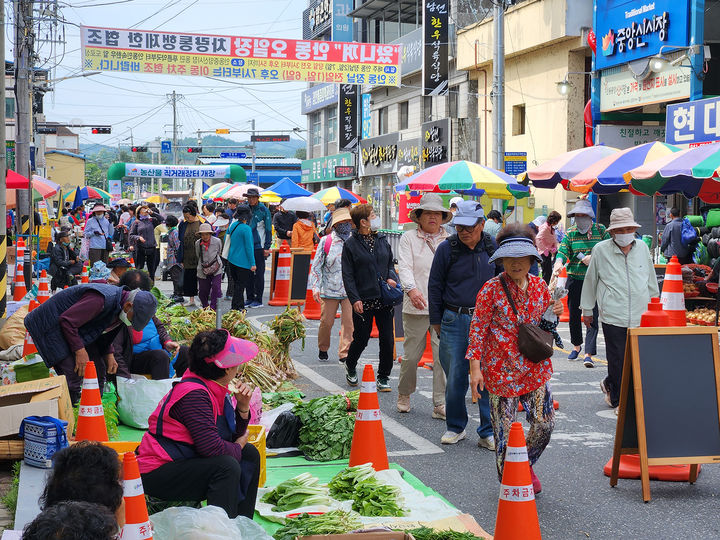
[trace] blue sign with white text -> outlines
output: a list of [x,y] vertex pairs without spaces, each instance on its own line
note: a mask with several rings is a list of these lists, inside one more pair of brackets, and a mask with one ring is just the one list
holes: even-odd
[[251,172],[247,173],[247,182],[253,184],[258,185],[259,181],[259,173],[257,172]]
[[361,138],[366,139],[371,137],[371,94],[366,93],[361,95]]
[[505,152],[504,157],[504,173],[514,176],[521,174],[527,171],[527,152]]
[[161,153],[166,154],[172,153],[172,142],[170,141],[161,141]]
[[648,1],[626,0],[595,0],[597,53],[595,59],[595,69],[603,69],[658,54],[662,46],[667,46],[667,50],[688,46],[690,39],[690,0],[656,0]]
[[338,84],[332,83],[326,83],[314,86],[303,91],[301,95],[301,114],[305,115],[313,111],[321,109],[337,103],[339,97]]
[[242,152],[221,152],[220,154],[220,158],[225,158],[223,159],[232,158],[239,158],[237,159],[247,158],[246,153]]
[[354,41],[353,25],[354,19],[347,15],[354,9],[354,0],[333,0],[333,6],[332,24],[331,37],[331,41],[350,42]]
[[706,143],[720,140],[720,97],[667,105],[666,114],[666,142],[672,144],[683,144]]

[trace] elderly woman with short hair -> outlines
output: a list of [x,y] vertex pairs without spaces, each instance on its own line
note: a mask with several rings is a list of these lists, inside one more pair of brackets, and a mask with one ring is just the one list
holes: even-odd
[[518,343],[518,329],[522,323],[538,324],[544,312],[551,307],[557,316],[563,312],[560,300],[553,303],[546,283],[540,278],[529,273],[532,263],[540,260],[532,231],[525,225],[515,224],[503,228],[496,238],[499,246],[490,260],[501,262],[505,272],[488,281],[477,297],[466,356],[470,363],[470,382],[473,398],[479,397],[480,391],[487,387],[489,394],[491,420],[494,432],[497,470],[501,482],[510,427],[517,417],[518,403],[523,405],[530,427],[527,434],[527,448],[533,486],[536,494],[543,489],[532,468],[549,442],[554,425],[554,411],[549,381],[553,372],[552,363],[549,358],[536,363],[530,361],[520,353]]

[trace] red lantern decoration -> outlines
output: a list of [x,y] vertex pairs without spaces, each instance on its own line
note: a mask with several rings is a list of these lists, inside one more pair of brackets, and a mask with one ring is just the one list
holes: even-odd
[[588,44],[593,52],[593,54],[596,54],[596,36],[593,30],[591,28],[587,36],[587,40]]
[[584,109],[585,138],[585,146],[589,147],[594,146],[593,127],[591,101],[589,100],[586,105]]

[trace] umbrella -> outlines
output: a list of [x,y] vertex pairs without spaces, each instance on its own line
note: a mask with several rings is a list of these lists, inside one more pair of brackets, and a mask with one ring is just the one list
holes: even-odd
[[288,199],[283,203],[283,208],[288,211],[319,212],[324,212],[326,209],[325,204],[317,198],[304,196],[302,197],[296,197]]
[[[55,195],[60,188],[59,184],[38,175],[33,175],[32,179],[33,195],[33,200],[46,199]],[[30,182],[27,178],[9,169],[6,178],[6,189],[27,189]]]
[[98,188],[87,186],[75,188],[77,189],[70,192],[63,197],[63,200],[73,202],[77,207],[77,203],[89,199],[110,199],[110,194],[106,191]]
[[255,184],[241,183],[236,183],[231,186],[225,191],[220,193],[219,196],[226,200],[232,198],[244,198],[246,193],[249,189],[253,188],[257,189],[259,187]]
[[289,198],[303,196],[311,196],[313,193],[301,187],[287,177],[285,177],[266,189],[282,198]]
[[443,194],[450,194],[455,196],[460,195],[465,195],[479,197],[481,197],[487,192],[483,189],[474,187],[466,190],[446,190],[442,189],[437,185],[431,190],[418,189],[414,187],[411,179],[407,179],[395,185],[395,191],[400,192],[406,191],[421,192],[429,192]]
[[470,190],[477,189],[484,190],[487,195],[492,198],[502,199],[521,198],[529,195],[529,188],[520,184],[511,176],[491,168],[468,161],[454,161],[433,166],[414,175],[408,181],[412,189],[420,191],[431,191],[435,189],[446,190]]
[[360,203],[364,204],[368,201],[358,195],[346,189],[335,187],[330,187],[322,190],[312,195],[312,197],[321,201],[326,206],[333,203],[339,199],[347,199],[353,204]]
[[148,203],[161,204],[170,202],[168,198],[164,196],[160,195],[153,195],[144,200]]
[[665,156],[674,154],[680,150],[678,147],[660,142],[650,142],[626,149],[609,155],[591,165],[570,179],[568,189],[582,193],[592,191],[599,194],[615,193],[629,186],[624,176],[627,171],[643,165]]
[[620,150],[602,145],[579,149],[561,154],[527,171],[523,177],[523,182],[527,179],[531,180],[534,186],[540,188],[555,188],[562,180],[564,188],[567,181],[594,163]]
[[217,197],[219,192],[224,189],[232,186],[232,184],[227,182],[220,182],[211,186],[202,193],[202,199],[211,199]]
[[283,198],[276,193],[267,189],[261,192],[259,201],[265,203],[269,203],[276,204],[281,202]]
[[125,199],[121,199],[116,203],[120,205],[132,204],[132,202],[130,199],[124,198]]

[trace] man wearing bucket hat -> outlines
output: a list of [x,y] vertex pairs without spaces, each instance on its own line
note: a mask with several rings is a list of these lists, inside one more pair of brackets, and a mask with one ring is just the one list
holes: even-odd
[[84,234],[88,239],[89,243],[89,258],[91,267],[97,261],[108,262],[108,256],[112,249],[112,240],[114,233],[114,227],[105,216],[106,208],[102,203],[96,203],[92,209],[92,215],[87,221]]
[[404,339],[403,346],[404,353],[399,379],[397,408],[399,412],[410,412],[410,395],[415,391],[417,366],[425,349],[428,331],[430,333],[433,361],[433,418],[445,419],[445,374],[439,367],[438,351],[439,336],[431,329],[428,308],[428,280],[433,258],[438,246],[443,242],[448,235],[442,225],[450,221],[451,213],[443,206],[441,197],[433,193],[426,193],[421,199],[418,205],[407,216],[418,225],[417,229],[404,232],[400,240],[398,263],[399,277],[404,286],[405,293],[402,310]]
[[612,408],[618,407],[626,342],[627,328],[639,327],[641,316],[651,298],[659,295],[658,286],[650,251],[645,243],[637,240],[635,234],[640,226],[634,219],[630,208],[612,209],[608,231],[613,238],[599,243],[594,247],[582,289],[581,304],[586,326],[595,323],[593,309],[597,305],[596,311],[602,324],[608,363],[608,376],[600,383],[606,402]]
[[249,188],[245,195],[247,199],[248,205],[252,212],[252,220],[248,225],[253,229],[254,249],[256,270],[251,272],[246,284],[247,307],[254,308],[262,307],[263,303],[265,268],[265,260],[270,254],[270,247],[272,240],[272,225],[270,212],[264,204],[259,202],[260,194],[258,188]]
[[[575,224],[569,228],[558,249],[553,273],[558,274],[563,265],[567,265],[568,280],[566,286],[568,294],[569,325],[573,349],[568,357],[569,361],[577,359],[582,348],[583,340],[580,305],[583,283],[591,257],[591,251],[601,240],[608,240],[610,236],[603,225],[594,223],[595,213],[589,201],[581,198],[567,215],[574,218]],[[597,308],[594,309],[593,323],[587,329],[585,347],[584,365],[589,368],[595,367],[592,355],[596,355],[596,340],[598,331]]]
[[[441,438],[442,444],[454,444],[465,438],[468,419],[466,404],[469,364],[466,356],[470,324],[475,307],[475,298],[485,283],[496,274],[495,264],[489,261],[496,248],[495,241],[483,232],[485,216],[481,205],[475,201],[461,201],[451,223],[457,232],[439,245],[435,253],[428,281],[428,307],[430,324],[439,336],[439,360],[447,378],[445,395],[447,432]],[[480,424],[477,430],[479,437],[478,445],[489,450],[495,449],[487,390],[483,392],[479,400]]]

